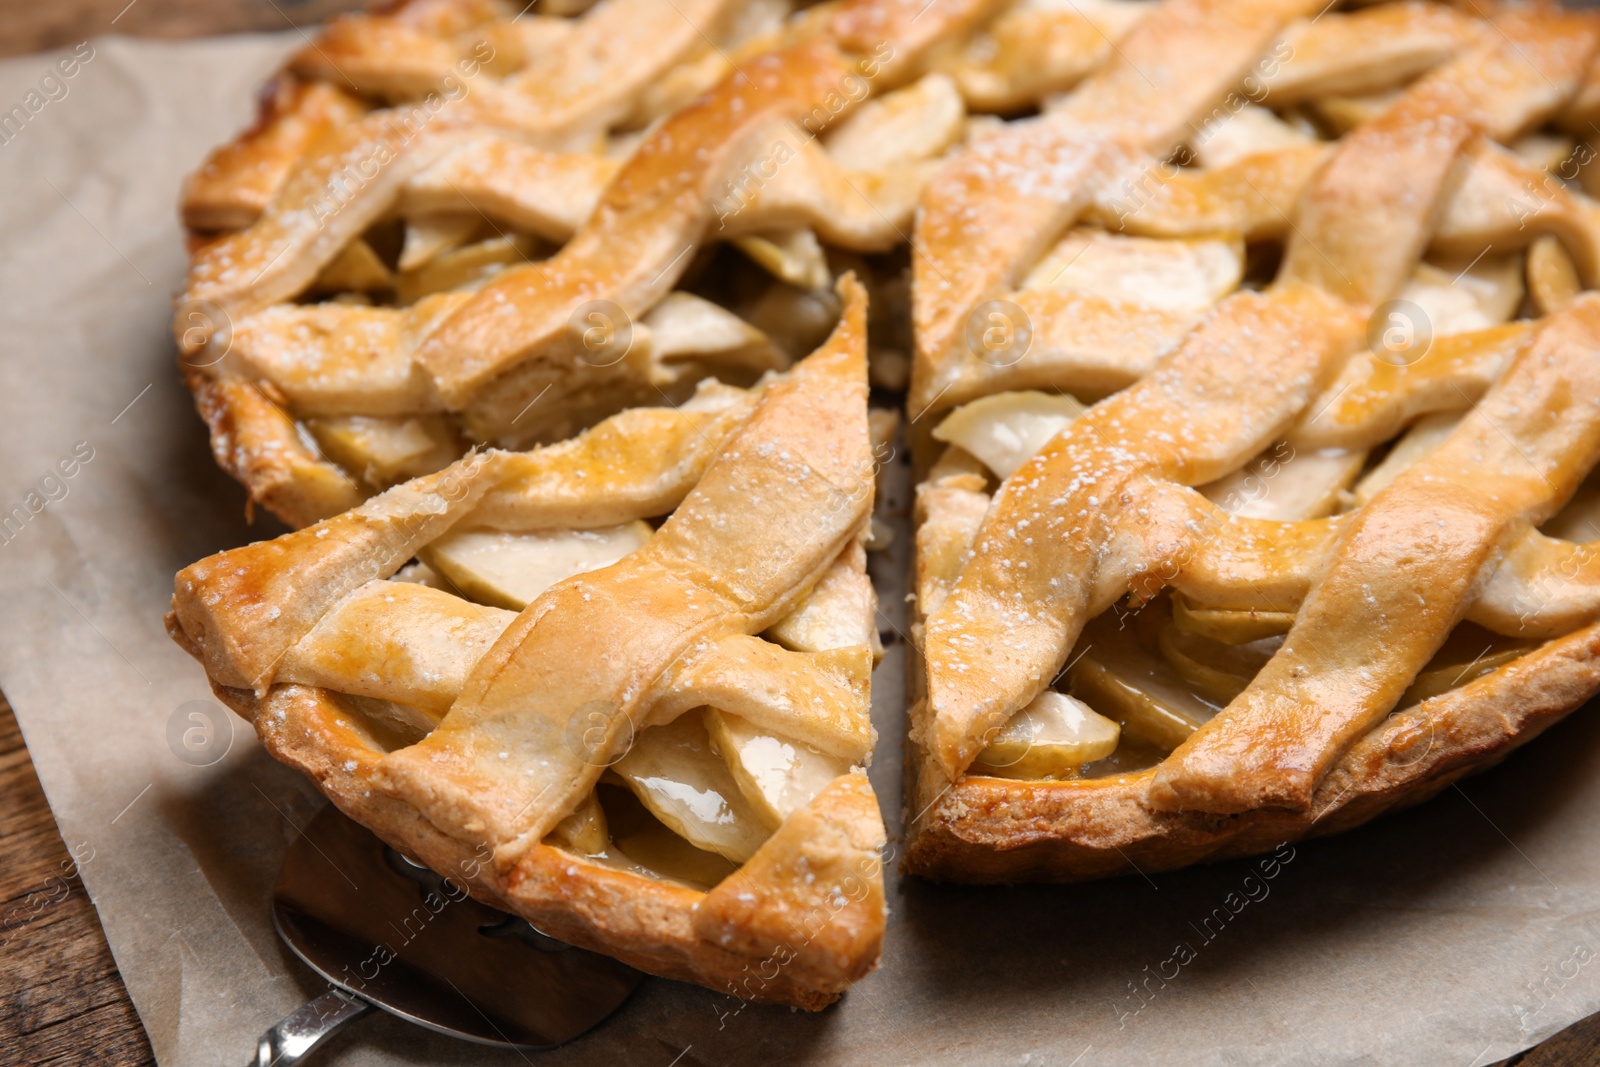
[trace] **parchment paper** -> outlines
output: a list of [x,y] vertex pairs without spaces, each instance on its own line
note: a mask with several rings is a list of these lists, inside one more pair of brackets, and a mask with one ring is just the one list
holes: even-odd
[[[269,519],[245,526],[243,492],[213,467],[203,430],[177,377],[165,319],[185,258],[173,208],[181,176],[249,119],[253,90],[296,38],[242,37],[176,45],[97,39],[92,57],[0,149],[0,338],[0,517],[38,492],[42,508],[0,543],[0,683],[16,709],[34,762],[162,1065],[245,1063],[261,1030],[320,989],[271,932],[267,892],[285,845],[321,802],[299,776],[266,757],[243,724],[218,728],[210,767],[180,760],[168,727],[191,728],[185,703],[210,699],[200,668],[165,637],[161,622],[174,571],[206,553],[278,532]],[[652,978],[608,1025],[538,1062],[554,1065],[823,1063],[878,1064],[1487,1064],[1527,1046],[1600,1007],[1600,725],[1589,708],[1492,771],[1416,810],[1326,842],[1301,845],[1265,868],[1257,861],[1073,887],[961,888],[892,879],[884,966],[822,1015],[746,1005],[714,993]],[[383,1017],[361,1020],[334,1050],[339,1064],[518,1063],[523,1057],[452,1042]],[[901,647],[892,647],[876,677],[877,725],[884,739],[872,774],[898,845]],[[29,99],[56,56],[0,62],[0,112]],[[887,608],[899,611],[906,537],[891,559],[875,561]]]

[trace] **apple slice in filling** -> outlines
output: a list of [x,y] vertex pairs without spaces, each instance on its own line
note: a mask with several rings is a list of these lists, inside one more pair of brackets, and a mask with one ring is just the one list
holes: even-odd
[[528,532],[478,531],[452,532],[429,545],[419,553],[423,560],[458,589],[465,598],[496,607],[520,610],[551,586],[571,576],[609,566],[643,545],[653,533],[647,522],[635,521],[617,526],[590,530],[557,530]]
[[1295,620],[1294,612],[1218,609],[1195,604],[1181,594],[1174,594],[1172,598],[1173,622],[1178,629],[1230,645],[1245,644],[1265,638],[1286,634]]
[[604,856],[595,859],[604,865],[652,878],[682,883],[697,889],[708,890],[737,870],[738,866],[719,854],[695,847],[660,822],[629,789],[614,784],[612,779],[597,787],[596,795],[600,798],[610,827],[611,845]]
[[1071,777],[1085,764],[1109,756],[1117,747],[1121,729],[1116,722],[1099,714],[1079,699],[1057,692],[1046,690],[1006,722],[977,757],[971,772],[1009,778],[1036,779]]
[[742,718],[707,707],[703,715],[713,750],[719,753],[746,800],[765,825],[775,830],[792,812],[804,806],[834,779],[851,770],[848,760],[818,751],[800,742],[764,731]]
[[1008,477],[1085,410],[1072,396],[1029,390],[998,393],[961,406],[944,419],[933,431],[933,438],[960,447],[980,460],[1000,479]]
[[575,810],[552,829],[549,836],[553,842],[581,854],[592,856],[604,853],[610,838],[606,816],[595,793],[590,793]]
[[671,830],[700,849],[715,852],[736,863],[746,862],[769,836],[768,828],[746,799],[725,762],[714,753],[700,713],[691,711],[664,725],[647,728],[639,733],[629,751],[610,768],[637,797],[647,810]]
[[1169,752],[1214,715],[1219,706],[1205,701],[1155,652],[1125,635],[1120,639],[1111,627],[1098,627],[1097,636],[1071,667],[1071,693],[1104,715],[1121,723],[1124,739],[1144,742],[1165,752]]

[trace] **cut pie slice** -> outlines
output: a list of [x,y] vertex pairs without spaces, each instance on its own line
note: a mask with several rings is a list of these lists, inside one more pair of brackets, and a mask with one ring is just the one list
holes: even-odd
[[680,408],[630,408],[569,441],[525,452],[480,451],[303,530],[210,557],[179,573],[168,629],[205,667],[218,696],[251,722],[273,755],[310,775],[340,808],[400,850],[561,940],[611,954],[642,969],[753,999],[821,1008],[876,965],[884,924],[881,815],[863,770],[871,755],[870,674],[879,647],[863,548],[875,489],[866,400],[865,293],[849,276],[838,287],[844,317],[824,345],[789,371],[744,390],[710,382]]
[[[1073,879],[1177,867],[1345,828],[1432,794],[1528,740],[1600,689],[1600,578],[1584,483],[1600,454],[1600,302],[1599,207],[1574,185],[1572,131],[1593,117],[1600,24],[1592,14],[1393,3],[1337,12],[1300,0],[1172,0],[1147,6],[1087,65],[1058,58],[1060,73],[989,61],[982,82],[996,95],[1071,89],[965,148],[927,185],[914,238],[916,359],[909,403],[919,426],[918,552],[907,869],[957,880]],[[1029,33],[1063,42],[1082,19],[1121,14],[1028,11]],[[1024,56],[1021,6],[988,31]]]

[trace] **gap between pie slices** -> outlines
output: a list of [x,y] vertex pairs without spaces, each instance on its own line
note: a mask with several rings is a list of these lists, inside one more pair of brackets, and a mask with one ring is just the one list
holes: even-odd
[[[1600,303],[1600,209],[1579,187],[1600,88],[1593,65],[1600,29],[1593,14],[1400,2],[1331,13],[1299,0],[1168,0],[1116,7],[1129,16],[1111,50],[1057,48],[1064,95],[1045,98],[1032,74],[992,84],[1041,103],[1039,115],[1009,123],[948,162],[925,188],[913,242],[915,353],[909,408],[920,429],[916,593],[906,869],[966,881],[1073,880],[1246,854],[1303,836],[1337,831],[1427,797],[1534,736],[1600,688],[1600,587],[1593,466],[1600,455]],[[1085,15],[1015,7],[984,31],[1018,56],[1034,56],[1021,32],[1064,43]]]
[[[873,746],[868,682],[877,651],[874,599],[863,552],[874,492],[865,367],[865,291],[850,276],[839,282],[843,319],[818,352],[748,390],[710,383],[680,408],[632,408],[569,441],[525,452],[481,451],[302,530],[209,557],[178,573],[168,631],[204,665],[219,697],[251,721],[271,754],[311,775],[338,806],[396,847],[562,940],[608,953],[643,969],[754,999],[821,1008],[876,965],[884,924],[881,815],[864,771]],[[464,596],[443,574],[470,575],[518,612]]]

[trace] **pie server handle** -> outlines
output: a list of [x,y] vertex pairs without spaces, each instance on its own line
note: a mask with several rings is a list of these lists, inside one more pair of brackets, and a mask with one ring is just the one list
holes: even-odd
[[257,1056],[248,1067],[296,1067],[323,1041],[348,1023],[374,1010],[374,1005],[335,988],[314,999],[293,1012],[265,1031],[258,1040]]

